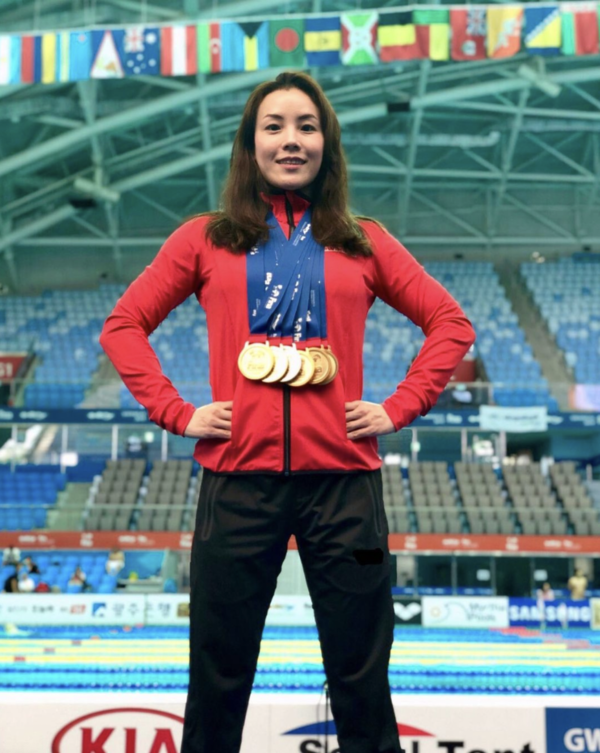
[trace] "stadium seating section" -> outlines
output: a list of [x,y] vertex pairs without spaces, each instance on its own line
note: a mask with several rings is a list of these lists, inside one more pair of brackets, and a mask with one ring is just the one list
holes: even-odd
[[102,325],[125,286],[104,285],[93,291],[47,291],[36,297],[7,296],[0,298],[0,350],[10,351],[34,352],[41,362],[35,369],[33,381],[25,387],[24,406],[32,408],[65,408],[78,406],[82,401],[99,364],[98,358],[102,351],[98,342],[98,336]]
[[[494,469],[490,464],[431,462],[409,463],[408,469],[393,464],[382,466],[384,501],[390,532],[559,535],[563,534],[600,535],[599,513],[573,462],[562,462],[551,465],[549,474],[544,476],[538,463]],[[79,525],[80,530],[190,531],[194,528],[196,502],[203,471],[190,460],[155,461],[150,467],[144,460],[108,460],[102,474],[95,477]],[[58,491],[65,488],[66,478],[62,473],[35,472],[35,466],[26,466],[12,474],[6,466],[0,473],[0,528],[6,530],[42,528],[46,525],[46,513],[56,505]]]
[[[34,351],[41,361],[25,391],[24,403],[27,408],[77,407],[88,394],[101,350],[97,340],[102,324],[125,286],[102,285],[97,290],[84,292],[48,291],[39,297],[8,296],[0,299],[0,349]],[[425,265],[426,270],[443,284],[461,304],[477,331],[476,351],[488,379],[494,385],[493,399],[497,405],[545,405],[556,410],[556,402],[551,393],[491,262],[432,262]],[[522,272],[561,347],[582,376],[600,381],[598,359],[591,356],[597,352],[600,333],[600,279],[586,281],[588,265],[566,264],[523,265]],[[208,371],[208,347],[205,316],[193,295],[172,312],[150,337],[164,370],[185,399],[197,405],[211,401]],[[367,320],[365,347],[365,400],[380,401],[388,396],[403,377],[424,340],[422,330],[377,299]],[[140,405],[122,384],[112,407],[135,408]],[[561,280],[562,268],[570,271],[565,281]]]
[[[99,593],[113,593],[117,586],[117,578],[106,573],[105,564],[109,552],[100,552],[77,554],[65,554],[58,552],[40,552],[34,551],[28,552],[22,551],[22,558],[30,554],[40,573],[30,575],[36,586],[41,582],[47,584],[51,589],[66,593],[82,593],[82,585],[69,585],[69,581],[74,573],[76,567],[80,567],[85,575],[88,586],[87,591]],[[7,565],[0,569],[0,583],[4,583],[6,579],[15,572],[15,566]]]
[[44,528],[46,524],[48,511],[56,506],[58,493],[66,488],[66,477],[64,473],[56,472],[36,472],[35,466],[17,467],[14,473],[10,471],[10,466],[0,465],[0,530],[28,530],[36,528]]
[[155,461],[149,476],[144,476],[145,460],[127,460],[109,461],[101,477],[95,479],[90,492],[90,498],[82,523],[85,530],[125,530],[132,528],[139,530],[170,531],[191,530],[193,523],[193,505],[198,476],[192,476],[193,462],[184,460]]
[[[557,410],[557,401],[550,393],[545,379],[521,328],[491,263],[485,262],[432,262],[425,264],[426,271],[438,280],[457,299],[476,330],[477,338],[475,348],[489,381],[494,384],[493,399],[496,404],[504,406],[547,405],[550,410]],[[401,318],[394,310],[377,299],[373,307],[367,324],[365,348],[365,388],[364,399],[380,402],[388,396],[403,377],[424,339],[421,330],[409,321]]]
[[600,384],[600,264],[567,258],[554,262],[547,262],[543,264],[525,263],[521,265],[521,274],[542,316],[564,355],[567,365],[573,370],[575,381],[581,384]]

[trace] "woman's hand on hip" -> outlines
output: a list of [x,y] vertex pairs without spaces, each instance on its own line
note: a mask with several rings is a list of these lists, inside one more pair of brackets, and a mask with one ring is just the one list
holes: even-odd
[[184,433],[185,437],[227,439],[231,439],[232,408],[233,401],[220,401],[211,403],[196,409]]
[[375,436],[393,433],[395,430],[394,424],[381,404],[364,401],[354,401],[345,403],[346,413],[346,420],[347,434],[348,438],[352,440],[359,439],[370,436]]

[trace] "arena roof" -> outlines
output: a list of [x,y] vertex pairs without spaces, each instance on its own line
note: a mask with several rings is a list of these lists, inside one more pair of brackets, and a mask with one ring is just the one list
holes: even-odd
[[[522,52],[511,58],[465,62],[407,61],[383,65],[305,69],[319,80],[339,116],[349,165],[353,211],[379,218],[419,257],[522,258],[536,249],[548,255],[600,248],[600,57],[534,57]],[[17,288],[20,262],[28,248],[63,253],[70,249],[111,254],[118,269],[128,252],[153,256],[167,235],[187,216],[217,206],[220,188],[228,167],[232,139],[248,94],[257,83],[273,78],[281,69],[267,69],[252,72],[167,78],[156,76],[0,87],[0,221],[0,279]],[[0,13],[0,28],[7,33],[132,23],[167,23],[202,18],[228,19],[274,17],[274,13],[336,12],[355,8],[355,3],[319,0],[282,3],[265,0],[205,4],[202,0],[170,0],[159,5],[128,0],[44,0],[42,14],[40,2],[8,0]],[[393,7],[391,2],[367,0],[361,9]]]

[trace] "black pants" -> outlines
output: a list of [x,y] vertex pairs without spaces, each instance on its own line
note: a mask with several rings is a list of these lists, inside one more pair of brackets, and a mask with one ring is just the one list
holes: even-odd
[[238,753],[257,664],[264,625],[291,534],[295,535],[314,610],[340,753],[401,753],[388,679],[388,669],[394,626],[387,524],[383,503],[380,471],[345,474],[315,474],[286,477],[270,475],[218,475],[205,470],[200,491],[191,563],[190,645],[190,680],[181,753]]

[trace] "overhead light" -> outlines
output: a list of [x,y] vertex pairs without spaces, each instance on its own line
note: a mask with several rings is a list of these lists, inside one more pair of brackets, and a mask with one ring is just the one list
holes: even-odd
[[543,73],[541,73],[528,64],[522,63],[517,70],[518,75],[527,80],[549,96],[555,98],[561,93],[561,87],[552,81]]

